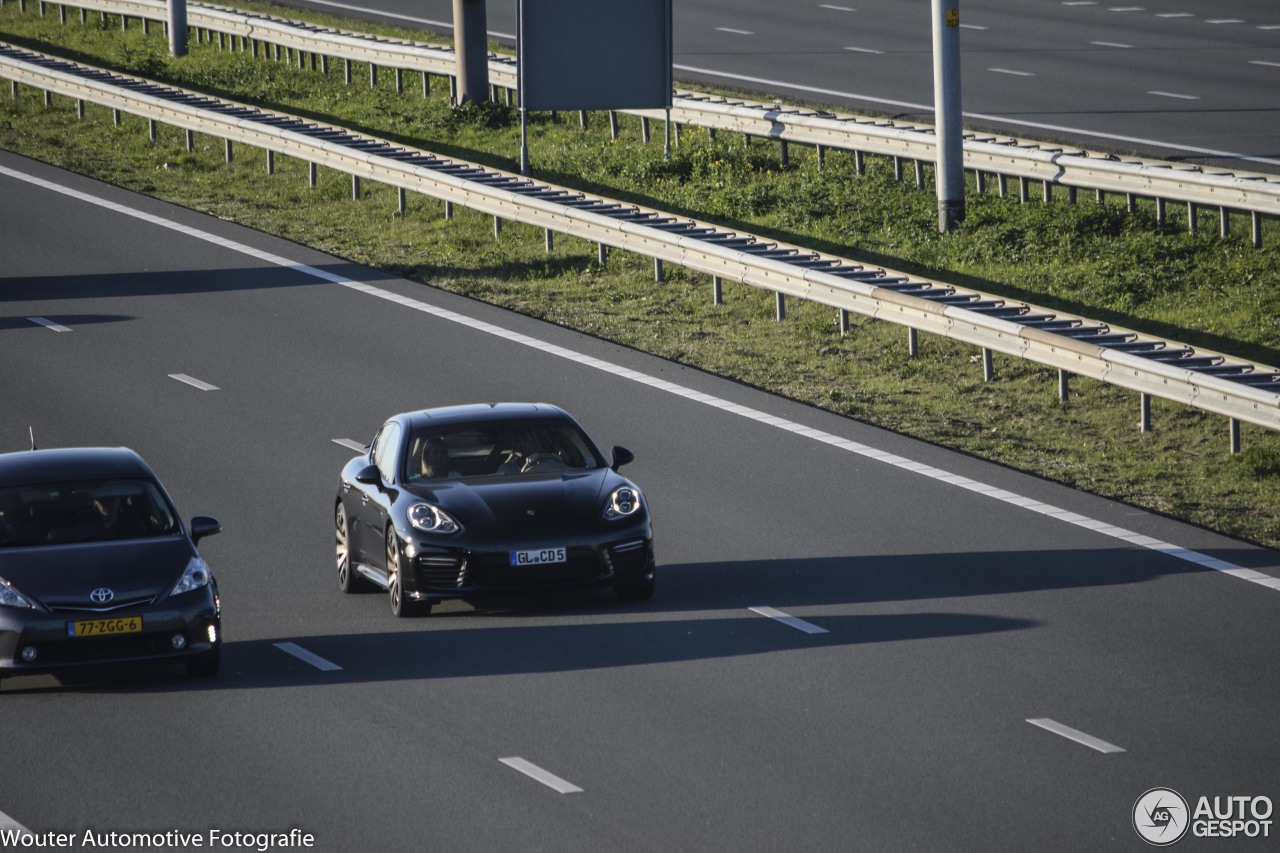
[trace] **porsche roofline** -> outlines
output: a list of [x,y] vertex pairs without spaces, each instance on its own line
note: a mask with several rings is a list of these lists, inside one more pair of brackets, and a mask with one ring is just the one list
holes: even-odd
[[0,483],[12,485],[69,480],[146,477],[155,481],[155,474],[136,452],[127,448],[86,447],[82,448],[58,448],[29,450],[0,454]]

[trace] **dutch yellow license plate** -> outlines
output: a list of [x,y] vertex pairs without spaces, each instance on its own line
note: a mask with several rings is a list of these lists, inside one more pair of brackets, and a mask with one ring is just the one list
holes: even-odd
[[88,620],[67,623],[68,637],[90,637],[134,633],[141,633],[143,626],[142,616],[127,616],[105,619]]

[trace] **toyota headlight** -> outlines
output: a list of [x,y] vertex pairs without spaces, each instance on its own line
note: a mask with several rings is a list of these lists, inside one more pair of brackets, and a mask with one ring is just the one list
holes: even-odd
[[0,578],[0,606],[5,606],[28,609],[33,609],[34,605],[26,598],[13,588],[7,580]]
[[191,558],[182,576],[169,594],[176,595],[194,590],[208,585],[211,579],[211,574],[208,566],[202,558],[198,555]]
[[639,491],[633,487],[625,486],[616,489],[611,493],[604,509],[604,518],[608,520],[617,520],[634,516],[642,508],[642,499]]
[[408,520],[413,527],[422,532],[445,535],[453,534],[461,531],[461,526],[448,514],[438,507],[425,503],[417,503],[408,508]]

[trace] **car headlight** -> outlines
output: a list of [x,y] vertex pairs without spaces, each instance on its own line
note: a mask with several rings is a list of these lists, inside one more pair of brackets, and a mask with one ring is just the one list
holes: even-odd
[[176,595],[197,589],[208,585],[211,579],[211,574],[208,566],[202,558],[198,555],[191,558],[182,576],[169,594]]
[[10,583],[2,578],[0,578],[0,605],[28,609],[33,609],[34,605],[10,585]]
[[642,499],[639,491],[629,485],[615,489],[611,494],[604,509],[604,518],[608,520],[617,520],[630,517],[636,514],[642,508]]
[[408,519],[411,525],[416,529],[423,532],[446,535],[459,532],[462,528],[453,518],[442,509],[426,503],[417,503],[408,508]]

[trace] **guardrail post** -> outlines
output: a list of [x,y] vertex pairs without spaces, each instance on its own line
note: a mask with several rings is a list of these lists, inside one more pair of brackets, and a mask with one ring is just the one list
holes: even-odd
[[394,86],[396,94],[401,94],[403,91],[403,70],[398,68],[394,69]]
[[113,126],[119,127],[122,121],[121,112],[119,109],[113,108]]
[[148,119],[148,129],[149,141],[154,143],[156,141],[157,133],[157,123],[155,119]]
[[857,150],[854,152],[855,168],[855,173],[861,176],[865,174],[865,159],[864,152]]
[[87,23],[87,16],[88,10],[84,8],[80,8],[80,15],[81,23],[83,24]]
[[607,262],[607,246],[603,243],[599,243],[598,246],[597,260],[599,266],[604,267]]
[[268,175],[273,175],[275,172],[275,160],[274,151],[270,149],[266,149],[266,170]]
[[[127,15],[121,14],[121,31],[126,33],[128,28],[127,23],[128,20]],[[41,2],[42,12],[43,16],[43,8],[44,4]]]
[[645,144],[649,144],[651,138],[649,120],[647,117],[641,117],[642,142]]
[[1069,380],[1070,374],[1065,370],[1059,368],[1058,375],[1058,396],[1060,404],[1067,404],[1069,397]]
[[1251,211],[1251,218],[1252,243],[1255,248],[1262,248],[1261,214],[1256,211]]
[[900,183],[902,179],[902,160],[900,156],[894,154],[893,158],[894,172],[894,181]]
[[1155,198],[1156,208],[1156,222],[1157,228],[1164,228],[1166,221],[1166,201],[1162,198]]
[[1139,424],[1140,432],[1146,433],[1151,431],[1151,396],[1146,393],[1140,393],[1140,422]]
[[654,279],[655,283],[661,283],[665,280],[663,260],[655,258],[654,261]]
[[580,128],[585,131],[588,127],[588,116],[586,110],[579,110]]
[[459,103],[458,98],[458,82],[456,76],[449,76],[450,92],[450,105],[455,106]]
[[43,90],[43,102],[44,106],[49,107],[52,105],[52,94],[51,90]]
[[608,113],[611,137],[612,141],[616,141],[618,137],[618,121],[617,112],[611,109]]
[[407,203],[406,191],[402,186],[397,189],[397,209],[399,214],[403,216],[406,213]]
[[1028,179],[1024,177],[1019,177],[1019,199],[1021,204],[1026,204],[1028,200]]
[[980,170],[975,170],[974,174],[975,176],[975,183],[976,191],[979,195],[985,192],[985,178],[984,173]]
[[233,162],[233,145],[232,140],[228,138],[225,141],[225,161],[228,165]]
[[789,164],[789,156],[788,141],[784,139],[780,141],[780,165],[786,168]]
[[359,200],[361,196],[361,183],[359,175],[352,175],[352,200]]
[[184,134],[185,138],[185,148],[188,153],[192,153],[194,146],[194,132],[190,129],[186,129]]
[[1077,204],[1077,187],[1073,186],[1069,186],[1067,190],[1067,202],[1069,206],[1073,206]]
[[921,190],[923,189],[925,184],[924,171],[924,163],[920,160],[916,160],[914,163],[914,169],[916,189]]
[[315,188],[317,184],[317,165],[313,162],[308,162],[308,182],[310,188]]
[[1226,239],[1229,234],[1229,218],[1230,214],[1228,208],[1224,207],[1219,207],[1220,231],[1220,237]]
[[1105,192],[1098,188],[1095,192],[1095,199],[1096,203],[1101,205],[1105,203]]
[[997,176],[997,190],[999,199],[1007,196],[1007,175],[1001,174]]
[[1229,433],[1230,451],[1231,455],[1238,455],[1241,451],[1241,444],[1240,421],[1232,417],[1229,421]]
[[352,71],[351,66],[352,64],[350,59],[344,59],[344,83],[349,85],[352,80]]
[[[63,5],[59,5],[59,14],[60,24],[65,25],[66,23],[66,7]],[[144,21],[144,35],[146,31],[145,28],[145,18]]]
[[85,113],[85,101],[82,99],[77,99],[77,118],[83,120]]
[[319,58],[320,60],[320,74],[327,76],[328,72],[328,56],[322,53]]
[[775,311],[776,321],[781,322],[785,319],[786,314],[785,303],[785,297],[783,293],[777,292],[775,295]]
[[15,101],[18,97],[18,89],[19,85],[16,80],[11,80],[11,96]]
[[371,89],[376,88],[377,84],[377,73],[378,69],[375,63],[370,63],[369,68],[369,84]]
[[849,311],[846,309],[839,309],[838,314],[838,322],[840,334],[843,337],[848,334],[850,327],[850,322]]
[[1047,204],[1052,201],[1052,189],[1053,185],[1051,181],[1045,180],[1043,183],[1043,201]]
[[723,304],[722,280],[720,276],[712,276],[713,301],[712,299],[713,305],[719,305]]
[[825,165],[825,146],[820,144],[816,146],[816,153],[818,165],[820,169]]
[[545,231],[545,251],[549,254],[554,251],[554,233],[552,229],[548,228]]
[[992,349],[984,347],[982,350],[982,356],[983,378],[984,382],[989,382],[993,381],[994,375],[993,366]]
[[453,217],[453,203],[447,200],[444,205],[444,218],[447,220],[451,220]]
[[918,329],[908,327],[908,358],[914,358],[918,356]]
[[1197,210],[1195,204],[1192,202],[1187,202],[1187,216],[1189,233],[1193,234],[1197,233]]
[[493,230],[494,238],[496,239],[500,238],[502,227],[502,220],[497,215],[493,215]]
[[1137,205],[1135,193],[1126,193],[1126,209],[1129,214],[1135,214]]
[[422,95],[424,99],[429,98],[430,94],[430,76],[428,72],[424,71],[422,73]]

